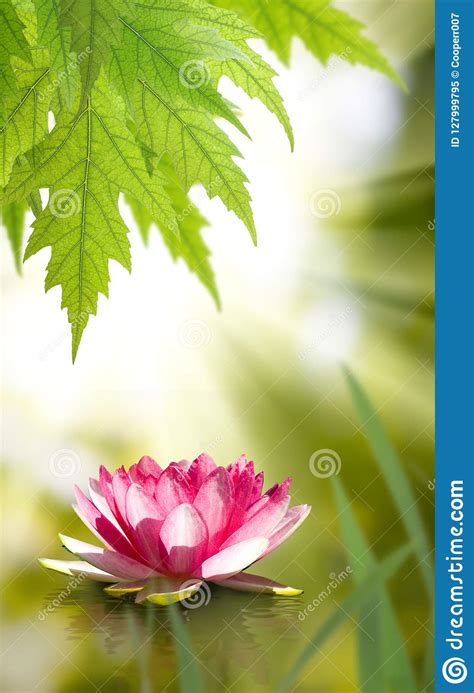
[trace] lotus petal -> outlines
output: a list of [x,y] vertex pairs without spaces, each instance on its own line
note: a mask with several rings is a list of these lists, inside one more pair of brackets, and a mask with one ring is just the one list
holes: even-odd
[[198,489],[210,473],[216,469],[216,465],[213,459],[207,453],[201,453],[192,463],[188,470],[189,478],[196,489]]
[[243,454],[233,463],[227,466],[227,470],[232,481],[235,487],[238,482],[240,477],[240,476],[249,463],[247,456]]
[[94,534],[110,548],[133,558],[138,558],[137,554],[128,540],[117,526],[108,520],[82,492],[78,487],[75,487],[75,493],[77,502],[77,506],[73,506],[80,519],[89,527]]
[[193,569],[200,565],[205,557],[208,544],[208,533],[206,525],[199,513],[191,504],[180,504],[168,515],[161,528],[160,537],[167,555],[164,560],[165,565],[171,573],[180,574],[192,574]]
[[292,534],[299,527],[309,514],[311,510],[311,506],[305,505],[300,505],[289,509],[284,517],[269,537],[269,545],[264,555],[266,555],[276,548]]
[[104,591],[111,596],[118,598],[137,592],[141,590],[146,586],[147,582],[146,580],[138,580],[136,581],[128,581],[118,582],[105,588],[104,587]]
[[254,504],[261,496],[262,491],[264,482],[264,474],[265,473],[261,472],[255,476],[255,478],[251,497],[248,505]]
[[108,503],[103,494],[100,482],[96,479],[90,477],[88,487],[90,499],[97,509],[113,524],[120,529],[119,525],[113,513],[110,508]]
[[126,497],[126,517],[134,532],[134,539],[138,548],[143,557],[158,569],[161,564],[162,559],[159,548],[159,544],[160,530],[165,516],[160,511],[155,500],[151,497],[137,484],[132,484],[128,489]]
[[69,576],[75,576],[84,575],[84,576],[97,581],[106,582],[114,582],[119,579],[117,576],[107,573],[84,561],[69,561],[43,558],[39,558],[38,561],[43,567]]
[[106,572],[124,579],[129,579],[133,578],[140,579],[149,577],[158,573],[149,567],[117,552],[95,546],[60,534],[60,538],[65,547],[73,553],[89,563]]
[[138,604],[147,600],[158,605],[166,605],[178,602],[188,598],[198,591],[203,583],[198,580],[194,581],[190,580],[186,581],[167,578],[149,581],[146,587],[139,592],[135,600]]
[[231,545],[249,538],[253,536],[266,536],[268,537],[285,515],[289,505],[290,499],[286,492],[286,486],[283,484],[269,499],[267,503],[244,524],[232,534],[228,538],[223,544],[221,548],[225,548]]
[[175,463],[183,470],[183,471],[187,473],[189,470],[191,466],[192,462],[186,459],[183,459]]
[[209,535],[209,552],[213,552],[221,545],[233,508],[233,487],[228,472],[223,467],[219,467],[209,474],[201,486],[194,501],[194,506],[205,520]]
[[233,509],[227,528],[227,535],[231,534],[241,526],[252,494],[254,482],[254,475],[253,464],[249,463],[242,472],[238,480],[235,485]]
[[145,480],[146,480],[147,476],[140,468],[138,464],[134,464],[129,468],[128,473],[129,477],[132,483],[139,484],[144,484]]
[[221,580],[240,572],[246,568],[259,558],[268,546],[268,539],[264,537],[253,537],[224,549],[207,559],[196,573],[196,576],[211,580]]
[[182,503],[192,503],[194,496],[193,492],[183,470],[176,465],[169,465],[163,472],[158,480],[155,493],[155,497],[161,513],[165,516],[173,510],[178,505]]
[[272,594],[280,596],[297,596],[303,593],[303,590],[290,587],[268,579],[263,577],[246,573],[239,573],[224,580],[212,581],[220,586],[230,588],[238,591],[249,592],[254,592]]
[[131,484],[131,481],[123,466],[115,471],[112,477],[112,489],[118,514],[117,518],[121,522],[122,526],[127,527],[126,516],[126,496],[128,489]]
[[138,463],[138,466],[143,473],[147,476],[151,475],[158,479],[162,472],[162,469],[154,459],[147,455],[142,456]]

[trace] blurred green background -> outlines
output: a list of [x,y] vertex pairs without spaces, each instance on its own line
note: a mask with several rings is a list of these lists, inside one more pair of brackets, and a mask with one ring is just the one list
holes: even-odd
[[[278,80],[296,133],[296,150],[292,155],[277,124],[258,104],[237,95],[254,142],[240,141],[253,200],[260,246],[253,248],[234,217],[197,190],[192,193],[211,223],[205,234],[211,246],[224,310],[219,314],[195,279],[169,259],[157,232],[145,251],[136,232],[133,239],[133,276],[114,266],[110,301],[103,301],[73,368],[65,317],[57,314],[57,295],[41,293],[47,250],[25,264],[23,277],[16,276],[7,244],[2,238],[3,356],[2,524],[3,682],[4,691],[174,691],[185,685],[178,669],[184,650],[176,640],[176,625],[167,610],[140,608],[105,597],[99,588],[82,583],[69,589],[67,577],[48,574],[36,563],[37,556],[66,557],[56,532],[88,537],[70,508],[73,483],[83,486],[101,462],[112,469],[149,453],[162,463],[207,451],[225,465],[245,451],[266,474],[267,486],[292,475],[294,503],[312,503],[313,513],[287,544],[258,564],[258,573],[306,590],[297,600],[238,594],[215,589],[206,605],[180,612],[192,654],[183,675],[201,676],[203,690],[272,691],[282,688],[301,691],[431,691],[431,574],[434,488],[433,471],[433,267],[434,218],[433,189],[433,9],[431,1],[351,1],[344,5],[362,20],[409,84],[405,95],[380,74],[333,59],[325,70],[295,41],[290,70],[265,53],[281,75]],[[411,541],[410,555],[397,570],[374,578],[387,556]],[[339,474],[315,473],[321,450],[327,451]],[[60,594],[60,605],[43,611]],[[293,667],[304,650],[306,659]]]

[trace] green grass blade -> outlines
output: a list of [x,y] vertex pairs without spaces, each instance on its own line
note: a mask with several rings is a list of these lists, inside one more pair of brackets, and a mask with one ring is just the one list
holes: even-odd
[[[126,619],[130,638],[135,652],[135,659],[139,673],[140,679],[140,685],[139,689],[140,693],[152,693],[152,687],[150,679],[148,664],[149,648],[149,639],[147,638],[144,642],[140,635],[137,623],[140,619],[136,612],[136,608],[134,604],[127,603],[125,606]],[[151,610],[149,609],[147,615],[147,623],[149,626],[148,632],[151,633],[151,623],[149,623],[148,615]]]
[[433,595],[433,571],[430,559],[431,551],[430,543],[417,506],[417,499],[414,494],[400,460],[385,432],[378,416],[365,392],[351,371],[345,367],[345,374],[355,407],[375,458],[382,472],[409,537],[413,539],[421,571],[428,593]]
[[[358,610],[358,618],[363,620],[363,624],[356,630],[358,656],[359,686],[361,693],[366,693],[367,690],[385,691],[384,681],[385,677],[381,665],[383,661],[383,651],[381,613],[380,614],[383,588],[371,591]],[[349,500],[340,481],[337,477],[333,477],[331,481],[334,487],[338,517],[341,527],[341,537],[346,551],[347,561],[351,566],[355,584],[360,585],[366,578],[369,571],[375,569],[377,563],[369,558],[366,554],[368,547],[364,537],[352,513]],[[368,681],[368,688],[364,683]]]
[[198,660],[193,653],[187,630],[183,622],[177,604],[171,604],[167,607],[169,615],[175,643],[178,675],[180,683],[180,690],[184,693],[203,693],[204,690],[199,669],[197,665]]
[[348,617],[347,614],[351,614],[366,602],[368,593],[376,590],[396,573],[413,551],[413,545],[409,543],[389,555],[384,561],[380,562],[375,570],[370,572],[364,580],[341,602],[340,607],[334,610],[322,624],[311,638],[309,643],[305,648],[281,683],[278,690],[282,693],[288,690],[297,679],[306,665],[315,656],[315,649],[320,649],[325,642]]
[[[408,653],[392,605],[389,593],[383,584],[367,595],[367,600],[360,606],[359,615],[368,614],[363,621],[363,630],[359,629],[357,633],[359,658],[359,687],[361,692],[393,690],[408,693],[417,693],[418,689]],[[369,574],[377,569],[378,562],[374,556],[352,510],[350,502],[342,484],[337,477],[332,477],[338,515],[341,526],[342,539],[345,546],[348,562],[352,567],[352,573],[356,585],[362,585]]]

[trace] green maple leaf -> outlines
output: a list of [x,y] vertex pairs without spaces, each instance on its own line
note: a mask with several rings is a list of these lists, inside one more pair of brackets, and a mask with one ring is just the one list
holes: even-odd
[[133,20],[124,22],[123,43],[113,51],[113,78],[128,96],[139,139],[157,155],[169,154],[185,192],[196,184],[202,184],[210,197],[218,196],[245,224],[254,240],[256,235],[245,175],[233,159],[241,154],[230,138],[215,122],[215,116],[221,116],[242,130],[234,110],[217,90],[217,82],[225,74],[276,112],[291,137],[291,129],[279,96],[272,82],[274,73],[257,54],[248,47],[247,40],[259,36],[256,31],[241,21],[234,13],[220,10],[198,0],[183,1],[154,0],[145,7],[137,6]]
[[210,197],[219,196],[229,210],[233,210],[245,224],[254,240],[257,239],[250,202],[250,195],[245,185],[247,178],[238,165],[233,161],[233,157],[240,156],[239,150],[206,112],[190,109],[185,102],[180,103],[178,99],[171,103],[160,95],[147,80],[142,80],[142,93],[137,96],[137,107],[141,105],[143,118],[138,123],[139,137],[155,152],[159,154],[166,152],[170,155],[184,189],[188,191],[194,184],[202,184]]
[[16,78],[12,61],[12,57],[15,56],[26,61],[30,60],[30,53],[28,44],[24,32],[25,26],[20,20],[11,2],[7,0],[1,0],[0,5],[0,24],[2,28],[2,35],[0,45],[0,123],[4,124],[6,113],[7,115],[7,101],[13,102],[17,95],[17,87]]
[[144,71],[156,73],[160,91],[170,99],[185,87],[190,105],[204,108],[216,116],[220,116],[228,120],[245,134],[246,132],[231,106],[223,99],[213,86],[202,80],[202,84],[187,83],[186,67],[198,70],[204,59],[214,58],[221,60],[236,58],[246,59],[242,51],[236,46],[222,37],[216,29],[206,26],[199,26],[189,22],[189,6],[185,13],[179,12],[182,4],[173,0],[170,11],[166,5],[137,6],[133,20],[120,19],[125,31],[120,46],[112,49],[112,56],[110,74],[111,79],[118,87],[130,110],[131,114],[135,115],[133,98],[139,86],[138,78]]
[[62,287],[62,307],[67,309],[72,331],[72,348],[74,360],[84,330],[91,314],[96,314],[98,293],[108,296],[109,271],[108,266],[109,260],[115,260],[127,269],[131,269],[128,230],[118,211],[118,198],[121,191],[131,195],[150,210],[154,220],[172,225],[174,213],[165,189],[166,179],[156,170],[150,178],[142,153],[133,136],[123,122],[125,118],[123,102],[110,88],[104,79],[99,79],[90,96],[72,121],[57,125],[40,146],[39,165],[30,164],[15,169],[5,193],[5,202],[12,202],[39,187],[49,187],[49,203],[34,222],[34,230],[28,242],[25,254],[26,259],[45,247],[51,246],[51,258],[47,268],[46,291],[58,285]]
[[15,76],[15,89],[7,92],[3,102],[4,119],[0,131],[0,140],[2,151],[2,163],[0,171],[0,187],[5,186],[8,181],[15,161],[26,152],[31,152],[32,160],[36,158],[35,146],[44,138],[48,131],[48,113],[55,91],[52,81],[52,72],[50,68],[48,50],[35,45],[36,37],[36,18],[31,5],[27,4],[18,8],[19,24],[23,29],[26,43],[30,48],[26,55],[13,54],[11,60]]
[[58,83],[59,100],[63,99],[66,107],[71,109],[73,102],[78,83],[78,68],[83,61],[84,55],[77,56],[71,49],[71,32],[67,27],[60,24],[61,14],[60,0],[37,0],[37,46],[49,49],[49,65],[51,70],[55,72]]
[[248,23],[241,20],[238,15],[240,4],[233,8],[236,12],[214,7],[210,4],[196,0],[190,0],[192,2],[176,4],[174,11],[175,16],[184,18],[192,16],[192,23],[198,26],[204,26],[211,27],[222,32],[243,54],[248,60],[206,61],[216,81],[222,76],[227,76],[238,86],[242,88],[250,97],[259,99],[277,117],[284,128],[293,147],[293,135],[291,125],[281,95],[272,81],[277,74],[259,54],[248,45],[249,39],[265,38],[253,22],[252,12],[247,18]]
[[80,59],[79,67],[82,85],[82,96],[81,105],[89,94],[100,72],[101,67],[107,60],[112,46],[120,44],[122,37],[122,25],[119,18],[132,12],[132,3],[127,0],[59,0],[60,5],[59,22],[59,32],[66,30],[66,36],[63,40],[67,42],[70,34],[71,48]]
[[285,64],[289,63],[292,39],[296,37],[300,38],[309,50],[325,65],[332,55],[337,55],[353,64],[360,63],[380,71],[404,88],[404,82],[372,41],[363,35],[364,24],[347,13],[332,6],[330,0],[274,0],[270,2],[263,0],[211,0],[215,5],[233,10],[255,26],[265,38],[268,45]]
[[37,153],[35,147],[46,135],[48,131],[48,113],[51,101],[54,95],[54,89],[51,89],[51,75],[47,60],[47,54],[35,51],[33,64],[25,63],[19,60],[14,61],[16,69],[18,87],[15,95],[9,95],[5,102],[6,106],[5,122],[0,129],[0,140],[3,153],[0,175],[0,186],[5,186],[9,180],[15,160],[22,154],[31,151],[31,157],[35,158]]

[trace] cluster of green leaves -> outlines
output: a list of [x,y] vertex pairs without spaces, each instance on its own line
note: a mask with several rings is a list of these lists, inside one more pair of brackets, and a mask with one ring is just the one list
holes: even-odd
[[[187,196],[193,185],[202,185],[209,197],[217,197],[241,219],[255,242],[256,235],[245,174],[236,161],[240,152],[216,119],[225,120],[247,136],[236,106],[223,97],[217,86],[224,75],[253,98],[257,98],[279,119],[293,147],[293,133],[282,99],[274,83],[275,72],[247,42],[262,36],[281,59],[288,62],[292,37],[297,35],[324,64],[332,54],[379,69],[395,80],[399,79],[373,43],[362,35],[360,23],[330,5],[327,0],[283,0],[271,3],[247,0],[154,0],[0,0],[2,39],[0,50],[2,166],[1,170],[2,216],[19,270],[22,262],[24,218],[28,208],[34,213],[33,229],[26,246],[24,260],[47,246],[52,250],[46,277],[46,290],[60,285],[72,332],[73,360],[90,315],[96,314],[99,293],[108,295],[110,259],[131,270],[129,234],[117,204],[122,193],[132,210],[145,242],[154,223],[174,259],[182,259],[220,303],[202,229],[206,221]],[[49,190],[48,204],[42,206],[39,189]]]

